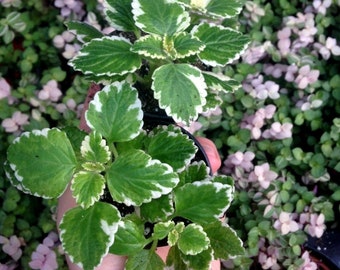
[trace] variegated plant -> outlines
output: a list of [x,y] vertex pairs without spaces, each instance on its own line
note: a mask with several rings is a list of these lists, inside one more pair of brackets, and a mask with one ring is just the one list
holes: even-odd
[[[248,39],[237,31],[216,23],[239,14],[242,6],[241,0],[214,0],[208,1],[178,0],[105,0],[105,17],[118,30],[111,36],[104,36],[90,25],[70,21],[69,28],[75,30],[85,44],[79,53],[71,62],[74,68],[106,85],[92,100],[86,113],[86,121],[91,130],[89,134],[70,128],[55,128],[25,132],[10,145],[5,166],[7,175],[14,186],[26,193],[47,198],[59,198],[69,185],[78,206],[66,212],[60,224],[60,235],[63,248],[73,262],[85,269],[94,269],[108,253],[128,256],[125,269],[163,269],[167,266],[177,269],[208,269],[212,259],[227,259],[243,252],[242,243],[233,230],[218,219],[225,213],[233,197],[233,180],[227,176],[210,175],[208,166],[202,161],[194,161],[197,148],[191,139],[174,125],[158,126],[151,130],[143,130],[143,116],[142,105],[138,95],[142,91],[152,91],[160,106],[176,121],[188,123],[200,113],[218,104],[220,91],[233,91],[238,85],[235,81],[216,75],[209,71],[211,66],[223,66],[238,58],[247,45]],[[167,244],[171,247],[166,263],[155,253],[158,242],[167,238]],[[123,213],[121,206],[128,207],[131,211]],[[105,200],[107,193],[112,202]],[[145,229],[151,229],[151,233],[146,234]]]

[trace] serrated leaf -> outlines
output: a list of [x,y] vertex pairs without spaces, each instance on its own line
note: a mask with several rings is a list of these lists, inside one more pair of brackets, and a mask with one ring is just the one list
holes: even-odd
[[210,111],[215,109],[223,103],[223,101],[221,97],[220,98],[220,93],[215,91],[211,91],[209,88],[208,93],[208,94],[206,98],[206,103],[203,109],[203,113]]
[[98,39],[94,39],[84,45],[76,57],[75,57],[70,61],[70,65],[76,70],[83,72],[85,75],[89,74],[93,74],[97,76],[107,76],[124,75],[136,71],[141,65],[141,60],[139,55],[131,51],[131,45],[130,41],[122,37],[113,36],[111,37],[105,37]]
[[182,259],[187,266],[187,269],[198,270],[209,270],[210,268],[210,263],[213,259],[213,253],[212,249],[208,248],[210,249],[205,250],[202,252],[198,254],[194,255],[186,255],[182,253],[180,253],[180,255]]
[[203,75],[206,83],[208,87],[214,91],[223,91],[227,93],[229,92],[233,92],[237,90],[241,87],[241,84],[235,80],[228,78],[228,77],[221,74],[217,74],[212,72],[203,72]]
[[98,163],[104,163],[108,162],[111,158],[111,153],[108,146],[107,146],[106,142],[102,137],[97,131],[94,131],[87,135],[82,142],[81,149],[81,153],[83,158],[87,161]]
[[210,224],[204,227],[204,229],[208,236],[209,237],[211,246],[214,251],[214,255],[215,259],[223,259],[227,260],[232,256],[238,256],[244,254],[244,250],[242,241],[237,235],[235,231],[226,224],[222,224],[219,220],[215,222]]
[[190,24],[190,18],[189,13],[185,11],[183,7],[177,3],[172,1],[162,0],[158,0],[156,6],[153,1],[147,0],[132,0],[132,11],[136,25],[146,33],[154,34],[162,36],[171,36],[176,33],[185,30]]
[[163,49],[163,41],[161,37],[159,36],[154,36],[148,35],[140,38],[134,43],[131,49],[134,52],[144,56],[147,57],[159,59],[166,59],[166,55]]
[[173,230],[169,232],[168,237],[168,244],[171,246],[173,246],[177,244],[179,238],[181,233],[184,231],[185,227],[184,222],[180,222],[176,224]]
[[32,195],[39,196],[46,198],[54,198],[58,197],[63,193],[71,179],[77,164],[76,158],[72,146],[65,133],[56,128],[50,129],[47,128],[40,131],[36,130],[24,133],[19,137],[8,147],[7,158],[10,166],[13,171],[17,181],[21,183],[24,190],[29,190]]
[[154,97],[159,100],[160,107],[166,111],[168,115],[172,116],[176,122],[184,122],[188,124],[190,121],[196,119],[200,111],[201,113],[206,102],[205,98],[207,94],[206,89],[207,88],[201,71],[197,68],[187,64],[168,64],[162,66],[155,70],[152,77],[153,79],[152,88],[155,92]]
[[72,193],[77,202],[81,207],[86,208],[92,206],[95,202],[99,201],[101,195],[103,195],[105,186],[105,178],[100,174],[95,172],[81,171],[74,175],[71,186]]
[[143,113],[141,109],[141,103],[137,96],[137,90],[127,83],[121,83],[117,82],[103,88],[102,91],[97,92],[93,100],[89,103],[89,108],[85,115],[88,126],[92,129],[100,133],[108,142],[117,142],[128,141],[138,136],[143,124],[142,117],[143,119]]
[[128,32],[132,32],[136,30],[136,27],[134,22],[133,15],[131,9],[131,4],[132,0],[105,0],[104,3],[104,8],[105,14],[107,19],[114,28],[118,30]]
[[226,0],[211,0],[208,4],[206,8],[207,12],[208,13],[214,16],[219,17],[224,19],[234,17],[239,14],[242,10],[245,1],[243,0],[232,0],[234,1]]
[[81,144],[87,133],[81,130],[77,127],[71,126],[67,126],[61,129],[61,130],[66,133],[67,136],[71,144],[76,155],[77,159],[81,157],[80,148],[81,148]]
[[132,205],[139,206],[143,203],[149,202],[153,199],[156,199],[172,191],[179,181],[177,174],[173,172],[172,168],[170,166],[152,158],[144,152],[140,150],[132,150],[121,154],[120,154],[108,170],[106,176],[109,189],[113,199],[116,201],[124,203],[129,206]]
[[160,198],[152,200],[151,202],[142,204],[140,208],[141,217],[150,222],[157,222],[167,220],[169,216],[171,216],[174,212],[173,202],[171,196],[167,195],[164,195],[160,197]]
[[118,224],[120,220],[120,215],[117,209],[113,206],[107,203],[97,202],[93,206],[86,209],[81,208],[80,206],[67,211],[63,217],[60,224],[60,235],[64,251],[68,254],[72,262],[78,265],[81,269],[88,270],[92,270],[99,265],[102,259],[109,252],[109,247],[113,244],[115,235],[118,229]]
[[68,28],[69,31],[74,32],[78,40],[84,43],[89,42],[93,39],[98,38],[102,38],[104,35],[97,29],[95,27],[84,22],[72,21],[70,21],[65,23]]
[[113,244],[110,248],[110,253],[118,255],[133,255],[137,252],[141,251],[148,242],[144,236],[144,228],[140,226],[131,220],[127,219],[120,222],[118,230],[115,236],[115,240]]
[[205,181],[203,182],[196,182],[187,184],[179,188],[174,191],[174,200],[176,207],[175,215],[183,217],[199,224],[205,224],[211,222],[213,222],[223,215],[228,208],[233,198],[233,190],[232,186],[219,183],[213,183]]
[[175,223],[172,221],[168,221],[166,222],[160,222],[155,224],[153,233],[153,237],[157,239],[162,239],[166,237],[168,237],[167,236],[171,230],[173,230],[175,226]]
[[184,171],[179,174],[180,182],[180,183],[177,187],[185,185],[187,183],[192,183],[196,181],[201,181],[205,179],[209,176],[209,169],[204,162],[205,161],[202,161],[198,162],[194,162],[187,167]]
[[24,193],[29,194],[31,194],[30,190],[26,189],[22,184],[20,181],[18,181],[14,174],[14,173],[10,167],[8,161],[5,161],[4,165],[4,169],[6,176],[6,177],[10,182],[13,186]]
[[176,59],[179,58],[183,58],[198,54],[201,51],[205,48],[205,44],[203,43],[197,38],[188,33],[182,32],[175,35],[174,35],[173,39],[173,43],[174,49],[176,53],[174,58]]
[[212,66],[224,66],[230,63],[239,58],[241,54],[245,51],[250,41],[248,37],[237,31],[233,29],[215,25],[206,23],[203,23],[193,29],[193,35],[200,39],[206,46],[203,52],[199,53],[199,57],[204,64]]
[[160,257],[153,251],[149,250],[143,250],[132,256],[129,256],[127,261],[125,267],[126,270],[164,270],[164,263]]
[[151,155],[155,159],[157,159],[164,163],[166,163],[173,167],[174,170],[178,172],[183,170],[190,162],[194,158],[197,148],[194,144],[193,141],[188,138],[188,136],[180,132],[178,132],[180,129],[176,132],[169,130],[164,126],[160,129],[156,129],[151,133],[149,135],[150,139],[147,148],[146,152]]
[[177,243],[180,250],[183,254],[188,255],[195,255],[202,252],[203,251],[208,249],[210,245],[210,241],[203,229],[203,227],[197,224],[188,224],[190,225],[186,226],[182,233],[181,233]]

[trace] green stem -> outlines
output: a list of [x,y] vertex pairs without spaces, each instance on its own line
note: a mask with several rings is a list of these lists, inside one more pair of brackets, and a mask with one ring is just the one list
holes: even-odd
[[114,159],[117,159],[119,155],[114,143],[110,144],[110,151],[113,153]]

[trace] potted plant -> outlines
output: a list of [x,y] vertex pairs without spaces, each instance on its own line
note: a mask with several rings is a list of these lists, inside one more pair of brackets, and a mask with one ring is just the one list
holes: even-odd
[[[193,160],[198,149],[191,139],[176,125],[144,125],[149,121],[147,116],[164,110],[174,121],[187,124],[198,117],[200,113],[215,107],[221,102],[220,93],[237,89],[239,84],[225,76],[215,76],[210,67],[227,65],[239,57],[249,43],[249,39],[233,28],[233,19],[242,9],[242,1],[159,1],[137,0],[105,1],[105,17],[116,30],[107,37],[90,25],[70,21],[68,25],[84,43],[79,53],[69,64],[103,86],[102,90],[96,93],[86,113],[86,123],[92,129],[89,134],[70,127],[42,129],[24,133],[9,146],[5,168],[8,177],[14,186],[26,193],[45,198],[56,198],[61,196],[69,185],[78,206],[66,212],[60,224],[60,235],[63,248],[73,262],[85,269],[94,269],[108,252],[120,255],[127,255],[126,269],[146,268],[151,269],[163,269],[165,264],[155,252],[158,243],[163,239],[171,246],[166,265],[181,269],[208,269],[211,259],[226,258],[243,253],[241,241],[228,225],[219,221],[231,203],[234,189],[232,177],[211,175],[205,162]],[[154,104],[155,99],[160,108],[148,109],[150,102]]]

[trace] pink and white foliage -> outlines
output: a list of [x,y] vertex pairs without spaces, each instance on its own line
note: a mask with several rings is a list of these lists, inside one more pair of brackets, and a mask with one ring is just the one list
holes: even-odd
[[21,257],[22,255],[22,251],[21,246],[25,245],[24,244],[24,240],[21,238],[16,237],[18,236],[13,235],[8,238],[0,235],[0,243],[2,246],[2,251],[11,257],[14,261],[18,261]]
[[5,131],[9,133],[14,133],[22,131],[22,128],[23,126],[28,124],[29,122],[29,116],[26,114],[24,114],[19,111],[16,111],[12,116],[12,117],[4,119],[1,124]]
[[38,98],[41,100],[48,100],[53,102],[57,102],[61,97],[62,96],[62,92],[58,87],[58,83],[54,80],[50,80],[47,84],[43,86],[43,89],[38,92]]
[[253,171],[249,174],[249,181],[253,182],[257,182],[263,189],[267,189],[270,186],[271,182],[277,179],[278,175],[276,172],[270,170],[270,167],[268,163],[263,163],[265,164],[255,166]]
[[311,262],[310,256],[308,251],[305,251],[302,255],[301,257],[304,261],[302,265],[299,268],[299,270],[317,270],[318,268],[317,264],[312,261]]
[[292,136],[292,131],[293,125],[290,123],[284,123],[282,124],[278,122],[274,122],[273,124],[272,122],[270,129],[265,130],[262,135],[264,137],[262,138],[271,139],[282,139],[291,138]]
[[283,235],[285,235],[291,232],[297,232],[295,231],[299,230],[299,224],[293,219],[293,215],[290,213],[282,211],[279,216],[279,217],[275,222],[273,226],[276,229]]

